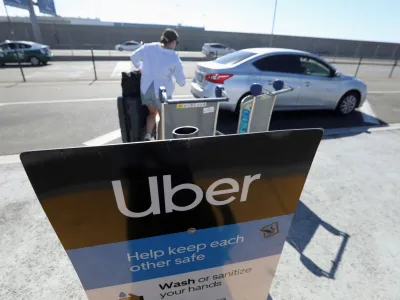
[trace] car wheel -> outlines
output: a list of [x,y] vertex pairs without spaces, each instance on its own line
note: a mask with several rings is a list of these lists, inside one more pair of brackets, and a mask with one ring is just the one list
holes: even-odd
[[359,94],[355,92],[347,92],[340,100],[336,108],[336,112],[340,114],[341,115],[347,115],[353,112],[357,106],[359,102],[360,98]]
[[123,48],[121,47],[118,48],[119,51],[123,51]]
[[246,97],[251,95],[251,93],[249,92],[247,93],[245,93],[238,101],[236,107],[235,112],[239,117],[240,111],[240,105],[242,100]]
[[42,61],[42,65],[47,65],[48,63],[48,61]]
[[40,64],[40,60],[36,57],[31,57],[30,60],[31,65],[34,66],[38,66]]

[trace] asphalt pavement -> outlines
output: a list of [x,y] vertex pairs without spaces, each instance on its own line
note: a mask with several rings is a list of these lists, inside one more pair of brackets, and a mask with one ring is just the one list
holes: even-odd
[[[103,136],[109,136],[103,139],[103,144],[120,142],[116,97],[121,94],[120,82],[116,81],[93,82],[51,83],[44,84],[38,83],[13,84],[0,86],[0,155],[15,155],[27,150],[50,148],[82,146],[83,144]],[[281,112],[274,112],[272,117],[271,126],[272,130],[285,129],[321,127],[326,129],[356,127],[371,127],[396,123],[400,123],[400,90],[398,80],[369,81],[369,88],[368,101],[361,109],[346,117],[340,117],[329,111]],[[217,129],[226,134],[235,133],[237,126],[237,116],[233,113],[225,111],[220,111]],[[175,98],[190,98],[189,84],[184,87],[176,87]]]
[[[133,67],[131,63],[128,59],[120,61],[97,61],[93,63],[92,61],[84,61],[80,62],[76,61],[64,62],[57,61],[51,62],[45,66],[34,67],[27,64],[22,65],[22,71],[27,82],[49,82],[72,81],[85,81],[89,80],[110,81],[116,81],[120,80],[121,72],[131,71]],[[393,67],[392,64],[374,64],[376,63],[363,64],[359,67],[354,63],[342,63],[334,63],[334,66],[341,72],[345,74],[354,75],[357,73],[357,77],[367,81],[371,80],[388,79]],[[14,64],[0,68],[0,83],[15,83],[24,81],[20,69],[18,65]],[[185,72],[188,78],[193,78],[198,62],[188,61],[184,61],[183,64]],[[392,73],[392,79],[396,79],[400,80],[400,66],[397,66]]]
[[[400,275],[400,233],[397,226],[400,209],[398,192],[399,188],[400,114],[400,80],[365,76],[369,92],[367,102],[361,109],[346,117],[339,117],[328,111],[300,112],[273,112],[271,130],[322,127],[327,131],[319,149],[302,195],[272,288],[269,300],[290,299],[377,299],[398,300]],[[9,80],[18,69],[12,68],[0,69],[0,78],[5,81],[0,86],[0,224],[0,257],[2,264],[0,271],[0,299],[85,299],[85,294],[69,261],[41,208],[19,161],[18,154],[30,150],[112,144],[121,142],[117,111],[116,97],[121,94],[119,72],[128,65],[124,61],[118,68],[114,61],[97,66],[104,80],[92,81],[90,63],[55,63],[45,67],[29,69],[30,82],[24,84]],[[217,129],[226,134],[235,133],[237,118],[232,112],[220,111]],[[175,91],[175,98],[190,97],[188,85]],[[187,63],[184,68],[188,74],[193,74],[195,63]],[[67,76],[72,76],[69,80],[60,81]]]
[[[320,145],[298,205],[280,261],[268,300],[312,300],[329,299],[335,300],[374,299],[398,300],[400,292],[400,235],[398,220],[400,212],[399,183],[399,172],[400,130],[378,131],[348,136],[327,137]],[[73,267],[43,211],[19,162],[2,164],[0,159],[0,252],[1,264],[0,299],[33,299],[82,300],[87,299]]]

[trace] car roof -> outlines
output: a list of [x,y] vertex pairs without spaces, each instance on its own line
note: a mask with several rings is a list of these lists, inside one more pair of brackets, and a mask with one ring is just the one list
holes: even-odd
[[16,43],[22,43],[32,45],[42,45],[40,44],[35,42],[29,41],[9,40],[5,40],[4,42],[0,43],[1,44]]
[[284,48],[270,48],[264,47],[266,48],[252,48],[242,49],[242,51],[248,51],[253,52],[260,55],[272,53],[291,54],[305,54],[310,55],[311,53],[299,50],[290,49]]

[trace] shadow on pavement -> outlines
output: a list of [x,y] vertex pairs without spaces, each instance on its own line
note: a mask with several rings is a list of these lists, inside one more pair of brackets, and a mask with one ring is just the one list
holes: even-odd
[[[387,125],[384,121],[380,120],[365,114],[359,111],[355,111],[347,116],[340,116],[331,111],[322,110],[324,111],[299,111],[281,112],[283,111],[274,112],[271,119],[270,130],[283,130],[290,129],[313,128],[333,129],[344,128],[350,128],[360,127],[361,131],[348,132],[344,135],[356,135],[373,127]],[[219,131],[225,134],[235,134],[237,130],[237,116],[234,112],[220,110],[219,114],[217,128]],[[344,134],[339,132],[337,135],[333,134],[330,138],[342,137]]]
[[[299,252],[300,256],[300,260],[305,267],[316,276],[329,278],[331,279],[335,279],[335,275],[350,237],[347,233],[341,231],[335,228],[321,219],[313,212],[300,200],[294,217],[292,222],[287,241],[291,246]],[[335,236],[342,237],[342,241],[335,258],[332,262],[331,270],[323,270],[312,261],[312,259],[304,255],[304,251],[317,230],[320,225],[331,234]]]

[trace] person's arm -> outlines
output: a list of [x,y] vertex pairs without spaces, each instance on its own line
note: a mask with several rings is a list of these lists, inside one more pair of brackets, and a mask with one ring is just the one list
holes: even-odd
[[140,47],[131,54],[131,60],[133,64],[137,69],[141,70],[142,66],[142,62],[144,58],[144,47],[145,47],[144,45]]
[[178,62],[174,70],[174,76],[178,85],[183,86],[184,86],[186,82],[186,78],[183,70],[183,66],[181,61],[178,57]]

